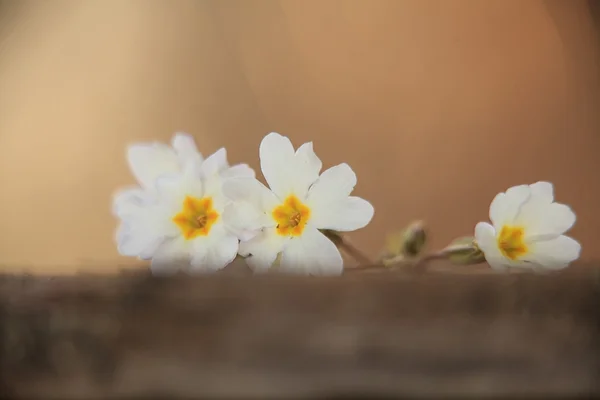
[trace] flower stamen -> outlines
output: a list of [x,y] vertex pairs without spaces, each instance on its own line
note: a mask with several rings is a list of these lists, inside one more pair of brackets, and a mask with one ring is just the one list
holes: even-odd
[[278,234],[284,236],[299,236],[303,233],[304,228],[310,217],[310,208],[305,205],[294,195],[289,195],[282,204],[274,208],[272,212],[272,217],[277,223],[276,229]]
[[515,260],[529,251],[524,241],[524,228],[520,227],[504,226],[501,230],[497,238],[498,247],[504,256],[512,260]]
[[213,224],[219,219],[219,213],[213,207],[213,202],[211,197],[199,198],[188,196],[187,195],[183,203],[182,211],[173,217],[173,222],[181,229],[183,237],[187,240],[193,239],[199,236],[207,236],[209,233]]
[[291,216],[290,219],[290,225],[293,227],[295,227],[299,225],[301,221],[301,217],[302,218],[300,213],[297,212]]
[[198,223],[198,228],[204,228],[206,225],[208,221],[208,217],[205,215],[201,215],[196,218],[197,225]]

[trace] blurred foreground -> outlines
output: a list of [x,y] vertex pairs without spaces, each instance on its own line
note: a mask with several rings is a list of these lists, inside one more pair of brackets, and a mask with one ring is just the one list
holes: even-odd
[[366,399],[426,396],[489,397],[542,395],[547,397],[600,395],[600,365],[597,358],[600,347],[600,269],[596,266],[583,266],[551,275],[454,275],[435,273],[418,276],[402,274],[352,274],[341,278],[323,279],[265,276],[248,279],[222,277],[156,279],[139,272],[113,277],[84,276],[52,278],[6,276],[0,277],[0,383],[5,399],[115,399],[159,396],[173,399],[196,398],[278,399],[320,399],[362,396]]

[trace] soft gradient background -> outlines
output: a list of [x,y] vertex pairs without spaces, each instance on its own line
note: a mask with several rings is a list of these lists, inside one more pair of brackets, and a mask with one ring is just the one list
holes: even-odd
[[0,262],[5,270],[21,269],[49,273],[81,270],[108,271],[138,262],[118,256],[113,239],[116,222],[109,212],[113,190],[132,181],[124,159],[125,145],[136,141],[155,140],[168,141],[175,130],[192,132],[205,155],[226,145],[232,162],[247,161],[258,168],[258,145],[263,135],[273,130],[288,135],[296,145],[312,140],[326,167],[348,161],[360,179],[355,193],[372,201],[377,211],[371,225],[350,237],[375,256],[387,232],[420,217],[427,221],[432,231],[432,246],[441,246],[457,235],[471,234],[475,223],[486,218],[492,196],[512,185],[543,180],[555,182],[557,199],[573,206],[579,219],[571,234],[583,243],[583,258],[600,257],[600,187],[598,150],[600,145],[600,36],[592,14],[593,1],[475,0],[293,0],[289,1],[245,0],[186,1],[182,0],[4,1],[0,3]]

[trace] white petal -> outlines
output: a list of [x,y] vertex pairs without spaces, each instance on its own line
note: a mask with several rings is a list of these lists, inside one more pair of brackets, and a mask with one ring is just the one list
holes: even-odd
[[572,262],[579,258],[581,250],[581,245],[575,240],[567,236],[562,235],[551,240],[536,242],[529,245],[530,251],[525,258],[529,261],[543,267],[550,269],[561,269],[566,267]]
[[294,158],[292,174],[293,190],[297,195],[305,196],[311,185],[315,183],[319,177],[319,173],[322,167],[322,162],[316,155],[313,149],[313,144],[311,141],[300,146],[296,152]]
[[530,185],[521,185],[510,188],[504,193],[499,193],[493,200],[490,206],[490,211],[489,216],[495,228],[499,231],[503,225],[512,225],[515,218],[518,214],[522,205],[529,199],[531,192]]
[[213,240],[211,240],[210,235],[208,236],[204,236],[198,237],[192,240],[189,240],[190,244],[190,261],[191,267],[190,271],[197,272],[207,272],[208,270],[206,261],[210,247],[216,242]]
[[532,196],[544,201],[547,203],[551,203],[554,201],[553,188],[552,183],[544,181],[540,181],[530,185],[531,195]]
[[201,173],[204,178],[209,178],[230,167],[227,160],[227,153],[225,148],[221,148],[208,157],[202,164],[201,169]]
[[189,270],[189,264],[191,245],[191,241],[186,240],[181,236],[165,242],[157,249],[151,262],[151,269],[154,274],[170,274],[175,273],[181,270]]
[[211,197],[213,201],[213,207],[220,213],[222,213],[226,205],[230,203],[230,199],[225,196],[222,189],[224,181],[221,179],[219,175],[213,175],[212,177],[204,179],[203,194],[204,197]]
[[249,165],[245,164],[237,164],[221,171],[220,175],[222,179],[239,178],[255,178],[255,173],[253,169]]
[[482,250],[488,263],[494,270],[506,270],[506,258],[501,253],[497,245],[495,228],[491,225],[484,222],[479,222],[475,228],[475,239],[479,248]]
[[327,207],[348,197],[354,188],[357,182],[356,176],[348,164],[343,163],[328,169],[322,173],[318,179],[310,189],[307,198],[307,203],[315,205],[321,208]]
[[159,202],[168,209],[170,213],[176,213],[181,210],[185,197],[189,196],[201,199],[204,195],[203,185],[201,179],[194,174],[191,165],[183,173],[167,175],[157,178],[156,182],[156,186]]
[[158,244],[168,237],[172,237],[178,234],[178,229],[170,220],[169,212],[163,205],[159,204],[145,192],[133,189],[122,191],[115,196],[114,212],[122,221],[116,235],[117,243],[117,248],[120,254],[130,256],[137,256],[144,259],[150,258]]
[[241,240],[245,241],[253,238],[258,234],[258,230],[268,227],[273,227],[277,224],[271,215],[272,210],[280,203],[277,197],[259,181],[253,178],[237,178],[227,180],[223,182],[223,192],[232,202],[226,206],[223,212],[223,221],[227,228]]
[[183,202],[185,198],[185,192],[182,185],[180,176],[175,175],[159,177],[156,181],[156,185],[159,202],[162,206],[168,209],[173,216],[179,212],[182,208]]
[[271,227],[275,226],[275,221],[264,212],[260,211],[253,205],[246,201],[238,201],[230,203],[226,206],[222,215],[223,221],[228,230],[237,236],[241,240],[248,240],[256,235],[258,231],[265,227]]
[[253,205],[257,211],[265,212],[270,215],[273,209],[279,205],[280,201],[275,194],[268,189],[259,181],[253,178],[237,178],[235,179],[229,179],[223,182],[222,188],[225,195],[226,196],[233,201],[246,201]]
[[532,197],[528,202],[523,205],[521,212],[515,221],[515,224],[525,227],[525,240],[528,242],[547,239],[554,238],[564,233],[572,227],[576,220],[576,216],[569,206],[557,203],[547,203],[545,199]]
[[321,275],[325,276],[332,275],[340,275],[343,271],[343,261],[340,253],[335,244],[322,233],[316,229],[307,226],[301,236],[290,239],[287,243],[282,253],[281,262],[281,270],[285,272],[300,274]]
[[180,132],[175,134],[172,140],[172,146],[176,153],[179,159],[180,165],[183,165],[190,162],[198,164],[198,168],[203,161],[203,157],[197,148],[193,137],[186,133]]
[[213,247],[209,251],[206,261],[206,266],[215,270],[223,269],[233,261],[237,255],[239,247],[239,242],[236,236],[231,235],[227,235]]
[[277,133],[273,132],[265,136],[261,142],[259,149],[260,163],[262,172],[269,186],[274,193],[282,199],[285,199],[292,191],[292,187],[293,183],[291,177],[293,172],[292,167],[294,156],[295,155],[293,146],[289,138],[283,136]]
[[547,182],[539,182],[530,185],[531,191],[531,195],[527,201],[521,205],[519,215],[514,219],[514,224],[522,226],[526,228],[525,232],[527,241],[546,240],[556,237],[564,233],[572,227],[576,220],[575,214],[568,206],[557,203],[553,203],[553,187],[551,183]]
[[374,208],[369,202],[361,198],[351,196],[330,204],[326,203],[322,204],[317,201],[319,197],[309,204],[311,211],[309,224],[319,229],[330,229],[338,231],[353,231],[364,227],[370,222],[374,214]]
[[266,228],[253,238],[251,240],[240,242],[239,247],[239,254],[246,258],[247,265],[255,272],[258,273],[266,272],[271,267],[277,256],[281,252],[289,238],[277,234],[275,228]]
[[117,250],[122,256],[138,257],[145,260],[150,259],[154,254],[159,245],[165,241],[165,236],[156,231],[140,229],[132,229],[127,223],[121,223],[117,230],[116,234]]
[[121,218],[134,214],[136,214],[141,207],[147,206],[155,203],[155,198],[154,193],[137,187],[118,190],[113,197],[113,205],[112,209],[113,215],[117,216]]
[[225,230],[222,223],[217,223],[212,228],[207,237],[200,237],[193,240],[191,258],[192,272],[215,272],[225,267],[232,262],[238,253],[239,243],[238,238],[230,234]]
[[154,187],[154,183],[155,179],[162,175],[167,174],[174,173],[180,170],[178,159],[174,150],[165,144],[157,143],[148,143],[128,146],[127,157],[129,166],[133,174],[142,187],[150,189]]

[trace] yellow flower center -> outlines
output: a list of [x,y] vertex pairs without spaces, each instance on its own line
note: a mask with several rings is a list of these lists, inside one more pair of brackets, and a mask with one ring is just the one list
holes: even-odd
[[277,223],[277,234],[284,236],[300,236],[302,233],[306,224],[310,217],[310,208],[305,205],[294,195],[289,195],[282,204],[274,208],[272,212],[272,216]]
[[190,196],[186,196],[183,205],[182,211],[173,217],[173,222],[180,228],[185,239],[189,240],[201,236],[207,236],[212,226],[219,218],[219,213],[213,209],[213,202],[211,197],[200,198],[195,198]]
[[520,227],[504,226],[497,238],[498,247],[504,256],[512,260],[514,260],[528,252],[527,246],[524,241],[524,228]]

